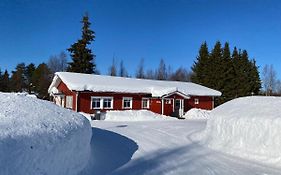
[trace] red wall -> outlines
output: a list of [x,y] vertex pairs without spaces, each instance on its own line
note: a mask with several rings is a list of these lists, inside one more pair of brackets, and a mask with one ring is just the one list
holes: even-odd
[[[76,110],[76,92],[70,91],[65,84],[66,83],[61,82],[58,86],[57,89],[65,95],[68,96],[73,96],[73,110]],[[66,101],[66,97],[65,96],[64,101]],[[65,107],[64,105],[63,107]]]
[[[209,110],[213,109],[213,104],[212,99],[214,98],[207,96],[191,96],[191,98],[187,100],[185,100],[185,111],[187,111],[191,109],[192,108],[197,108]],[[198,98],[199,100],[199,104],[195,104],[194,101],[195,98]]]
[[[78,106],[78,110],[81,111],[88,113],[93,113],[96,111],[93,109],[91,109],[91,98],[92,96],[105,97],[113,97],[113,109],[110,109],[112,110],[126,110],[122,108],[123,104],[123,97],[131,97],[133,98],[132,109],[134,110],[138,110],[142,109],[142,98],[144,97],[148,97],[151,95],[143,94],[138,94],[120,93],[101,92],[80,92],[79,95]],[[111,110],[109,109],[105,109],[107,110]],[[102,111],[106,111],[104,110],[102,110]]]
[[[174,110],[173,111],[174,106],[173,103],[174,103],[174,99],[165,99],[164,102],[164,113],[162,114],[169,116],[171,116]],[[169,102],[170,100],[170,104]]]
[[161,104],[161,99],[159,98],[151,98],[150,101],[150,110],[153,112],[161,114],[162,110],[161,112],[162,109]]
[[[122,108],[123,98],[124,97],[132,97],[133,99],[133,104],[132,109],[134,110],[138,110],[142,109],[142,98],[145,97],[151,97],[151,95],[149,94],[139,94],[121,93],[117,93],[103,92],[99,93],[95,92],[78,92],[80,93],[74,92],[69,90],[66,85],[62,82],[57,87],[59,91],[66,95],[72,95],[73,97],[73,110],[76,110],[76,94],[78,94],[78,111],[81,111],[87,113],[93,113],[96,111],[92,109],[91,108],[91,96],[108,97],[113,97],[113,110],[125,110]],[[213,98],[212,97],[202,96],[191,96],[190,100],[189,98],[184,100],[184,110],[185,112],[191,109],[192,108],[198,108],[210,110],[213,108],[213,101],[212,103]],[[164,102],[164,115],[170,115],[173,113],[173,109],[174,99],[184,99],[181,95],[173,94],[165,99]],[[161,98],[150,98],[150,102],[149,109],[153,112],[161,114],[162,112],[162,102]],[[199,99],[199,104],[196,105],[194,102],[195,97]],[[171,103],[169,105],[166,100],[167,99],[171,99]]]

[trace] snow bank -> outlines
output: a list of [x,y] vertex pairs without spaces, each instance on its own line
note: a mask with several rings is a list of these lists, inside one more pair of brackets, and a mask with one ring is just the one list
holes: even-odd
[[20,175],[37,175],[41,174],[48,175],[60,175],[65,174],[70,175],[74,175],[81,171],[88,162],[90,154],[90,150],[91,128],[89,122],[81,115],[57,106],[49,102],[29,97],[24,94],[8,94],[0,93],[0,175],[9,175],[13,174]]
[[188,119],[209,119],[210,114],[210,110],[206,110],[195,108],[193,108],[191,109],[184,114],[183,118]]
[[124,111],[107,111],[104,117],[104,120],[109,121],[143,121],[160,120],[175,120],[177,119],[168,116],[162,115],[146,110],[128,110]]
[[281,97],[245,97],[243,98],[239,98],[226,103],[218,107],[211,112],[211,116],[207,123],[205,131],[196,137],[203,140],[201,141],[214,149],[234,155],[249,159],[261,161],[265,163],[273,163],[278,166],[281,166]]

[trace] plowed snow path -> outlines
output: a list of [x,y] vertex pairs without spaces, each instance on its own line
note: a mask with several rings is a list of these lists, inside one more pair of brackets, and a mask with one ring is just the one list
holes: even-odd
[[[90,174],[99,174],[97,173],[125,175],[127,174],[134,175],[147,174],[151,175],[172,174],[178,175],[185,174],[214,174],[221,175],[225,174],[229,175],[234,174],[238,175],[271,174],[281,174],[281,168],[272,167],[247,160],[245,160],[218,152],[202,146],[191,140],[190,136],[195,133],[204,129],[206,125],[206,121],[161,121],[139,122],[116,122],[96,121],[92,122],[93,130],[93,148],[98,149],[105,151],[99,155],[104,156],[93,155],[94,162],[100,162],[99,159],[103,160],[104,166],[96,166],[94,171]],[[105,139],[98,139],[102,132],[102,131],[116,134],[113,140],[106,137],[101,137]],[[101,131],[100,133],[97,132],[95,138],[95,128]],[[101,149],[102,145],[106,148]],[[124,140],[126,137],[129,141]],[[119,135],[122,139],[118,139]]]

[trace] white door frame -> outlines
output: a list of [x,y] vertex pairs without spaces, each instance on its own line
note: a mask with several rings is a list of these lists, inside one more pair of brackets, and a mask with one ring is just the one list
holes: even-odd
[[[183,116],[184,110],[184,99],[175,99],[175,102],[173,103],[176,104],[176,101],[179,101],[180,103],[179,110],[178,108],[179,112],[179,117]],[[176,105],[175,105],[174,106],[174,110],[175,112]]]

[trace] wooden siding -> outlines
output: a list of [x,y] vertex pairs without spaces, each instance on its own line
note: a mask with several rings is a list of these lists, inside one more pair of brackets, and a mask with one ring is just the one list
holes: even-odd
[[[76,110],[76,96],[78,96],[78,100],[77,102],[78,106],[77,111],[81,112],[90,113],[94,113],[97,111],[91,108],[91,97],[113,97],[113,109],[105,109],[107,110],[127,110],[123,108],[123,97],[131,97],[133,100],[132,106],[132,110],[138,110],[142,109],[142,98],[149,98],[149,110],[153,112],[161,114],[162,112],[162,98],[151,98],[151,94],[144,94],[124,93],[102,92],[86,92],[88,91],[81,92],[77,92],[69,90],[65,84],[65,83],[61,82],[57,87],[60,92],[67,96],[69,95],[73,96],[73,110]],[[190,99],[185,99],[184,97],[177,94],[172,94],[164,99],[164,106],[163,104],[164,109],[163,114],[170,116],[174,111],[174,99],[180,99],[184,99],[184,111],[185,112],[193,108],[198,108],[210,110],[213,108],[213,98],[206,96],[191,96]],[[199,99],[199,104],[195,104],[195,98]],[[106,111],[102,109],[98,111]],[[170,104],[168,101],[166,100],[170,100]],[[63,99],[66,100],[66,98]]]
[[[187,111],[191,109],[192,108],[197,108],[209,110],[213,109],[213,101],[212,103],[213,98],[208,96],[191,96],[191,98],[187,100],[185,100],[185,111]],[[199,104],[195,104],[195,98],[199,99]]]
[[[80,92],[79,95],[78,106],[79,111],[82,111],[88,113],[95,113],[96,111],[95,109],[91,109],[91,97],[113,97],[113,109],[106,109],[107,110],[126,110],[128,109],[123,109],[123,97],[128,97],[132,98],[133,102],[132,103],[132,110],[138,110],[142,109],[142,98],[146,97],[150,97],[150,95],[148,94],[139,94],[121,93],[101,92]],[[97,111],[105,111],[105,109],[102,109],[100,110]]]
[[159,98],[151,98],[150,101],[150,110],[153,112],[161,114],[162,110],[161,112],[162,109],[161,104],[162,106],[161,99]]
[[[61,81],[57,88],[60,92],[61,92],[66,96],[71,96],[73,97],[73,101],[72,110],[76,110],[76,92],[74,92],[68,89],[66,85]],[[64,101],[66,102],[66,97],[64,97]],[[65,103],[66,104],[65,102],[63,107],[65,107]]]

